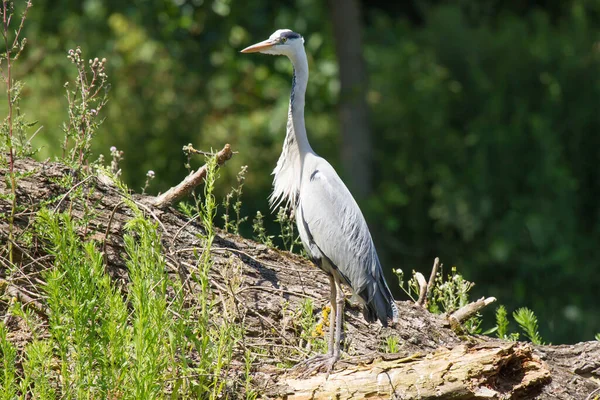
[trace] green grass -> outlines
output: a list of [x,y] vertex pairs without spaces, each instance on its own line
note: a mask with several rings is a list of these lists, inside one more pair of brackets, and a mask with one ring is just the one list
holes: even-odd
[[[198,265],[188,276],[200,289],[193,292],[185,290],[181,280],[168,276],[159,224],[147,218],[133,200],[127,197],[125,187],[120,183],[125,202],[134,215],[125,226],[123,258],[129,275],[124,287],[116,283],[107,273],[99,243],[82,240],[82,233],[89,228],[87,219],[74,220],[68,212],[58,213],[43,208],[37,215],[35,235],[43,241],[45,251],[53,257],[52,267],[42,273],[48,313],[48,335],[39,335],[42,329],[38,318],[17,301],[8,312],[23,319],[32,333],[30,342],[19,353],[9,339],[7,328],[0,322],[1,399],[26,398],[46,399],[97,398],[148,399],[175,398],[201,398],[214,399],[247,392],[248,398],[256,397],[250,386],[251,354],[246,354],[245,376],[231,381],[230,364],[244,335],[233,306],[224,311],[225,303],[217,307],[209,276],[212,265],[211,245],[215,237],[213,222],[216,212],[216,200],[212,194],[216,177],[216,164],[211,162],[201,203],[196,211],[205,229],[201,236],[202,246],[197,249]],[[81,191],[72,201],[86,201],[86,191]]]
[[323,328],[325,323],[327,323],[327,314],[332,311],[328,307],[319,314],[315,314],[313,299],[307,298],[301,302],[297,311],[296,310],[294,320],[297,321],[297,333],[300,339],[299,347],[303,348],[308,352],[313,351],[321,354],[327,350],[326,343],[324,339],[325,333]]
[[161,253],[160,238],[157,233],[157,224],[151,223],[142,217],[138,216],[129,222],[126,227],[128,233],[125,237],[125,246],[128,257],[127,266],[130,273],[130,300],[133,311],[132,316],[132,340],[134,349],[133,353],[134,361],[131,371],[135,398],[156,398],[161,394],[164,372],[170,369],[177,369],[176,360],[169,356],[170,351],[169,337],[168,333],[172,332],[172,319],[167,309],[167,301],[166,297],[168,278],[165,272],[165,263]]
[[125,302],[111,285],[110,278],[105,274],[101,255],[93,243],[89,242],[84,244],[78,236],[77,227],[68,214],[64,213],[55,214],[43,209],[37,217],[37,233],[47,241],[47,252],[54,256],[54,266],[45,273],[47,302],[49,309],[49,328],[60,366],[60,377],[55,378],[63,383],[63,397],[83,397],[87,393],[98,396],[106,396],[120,385],[118,369],[125,363],[125,350],[122,346],[131,330],[125,326],[127,311]]
[[0,373],[0,399],[5,400],[15,399],[18,391],[17,383],[18,381],[16,373],[16,362],[17,352],[15,346],[7,339],[7,330],[4,324],[4,322],[0,321],[0,349],[2,357],[1,356]]
[[[202,196],[194,195],[194,206],[183,205],[185,213],[200,221],[205,231],[200,234],[201,244],[196,250],[197,264],[186,278],[196,284],[194,292],[186,288],[179,275],[168,276],[159,224],[145,214],[129,196],[129,190],[120,180],[119,161],[124,155],[116,149],[111,149],[112,160],[110,170],[98,162],[89,167],[90,144],[101,122],[96,116],[106,102],[104,60],[84,60],[79,49],[68,52],[77,70],[77,78],[72,86],[66,85],[70,119],[65,123],[62,161],[76,169],[76,174],[69,174],[55,182],[68,193],[68,212],[54,212],[55,202],[46,201],[35,217],[35,228],[20,233],[21,244],[41,243],[44,251],[52,257],[51,265],[38,276],[44,281],[37,288],[42,291],[47,312],[47,326],[26,306],[13,299],[7,313],[22,318],[31,334],[26,345],[19,350],[12,344],[8,328],[0,321],[0,399],[30,398],[43,399],[115,398],[130,399],[193,398],[217,399],[246,392],[249,399],[257,396],[250,388],[251,354],[246,355],[245,377],[230,373],[230,363],[242,344],[243,332],[234,308],[216,303],[209,276],[213,264],[211,250],[215,235],[214,220],[217,213],[217,202],[213,194],[217,177],[217,165],[214,157],[207,157],[208,171]],[[123,261],[129,274],[123,283],[115,281],[108,275],[100,243],[88,240],[98,211],[90,201],[94,189],[92,185],[81,185],[95,170],[112,177],[133,217],[125,224]],[[232,205],[235,218],[229,226],[237,232],[244,219],[240,213],[245,168],[240,174]],[[10,149],[18,156],[27,155],[12,143],[12,125],[0,127],[2,150]],[[75,220],[70,213],[73,203],[83,206],[83,216]],[[16,119],[14,125],[17,139],[27,126],[21,119]],[[14,203],[16,183],[12,182],[10,200],[13,204],[11,215],[21,206]],[[81,89],[96,87],[90,96],[79,94]],[[16,271],[19,267],[10,257],[8,266]],[[18,172],[11,169],[10,178],[17,177]]]
[[392,336],[388,336],[385,340],[383,351],[386,353],[397,353],[399,350],[400,339],[396,336],[394,335],[390,335]]

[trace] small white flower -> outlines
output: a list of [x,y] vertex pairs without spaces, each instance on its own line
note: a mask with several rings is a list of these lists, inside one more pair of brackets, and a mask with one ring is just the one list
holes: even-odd
[[153,170],[149,170],[147,173],[147,177],[152,179],[153,177],[154,179],[155,174]]
[[117,148],[115,146],[111,146],[110,148],[110,152],[113,153],[117,151]]

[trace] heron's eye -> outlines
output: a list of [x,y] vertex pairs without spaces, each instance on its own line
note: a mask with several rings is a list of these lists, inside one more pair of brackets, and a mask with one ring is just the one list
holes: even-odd
[[281,42],[282,44],[286,43],[288,39],[286,37],[282,37],[284,38],[281,38]]

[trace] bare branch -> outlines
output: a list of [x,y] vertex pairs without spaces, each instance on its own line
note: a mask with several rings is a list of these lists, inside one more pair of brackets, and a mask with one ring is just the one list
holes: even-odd
[[448,316],[451,326],[454,326],[466,320],[477,313],[480,310],[490,304],[496,301],[496,298],[492,297],[486,298],[483,297],[478,300],[474,302],[469,303],[453,313]]
[[[151,204],[159,208],[165,208],[180,200],[191,193],[193,189],[202,183],[205,179],[208,167],[206,163],[195,172],[187,176],[181,183],[176,186],[171,188],[165,193],[154,198]],[[220,166],[232,157],[232,152],[229,144],[226,144],[223,149],[216,154],[217,165]]]
[[439,256],[434,259],[434,262],[429,280],[427,286],[427,288],[425,298],[424,306],[427,307],[430,297],[431,299],[433,289],[434,287],[438,269],[441,268],[442,264],[440,264]]
[[418,305],[422,307],[424,306],[424,304],[427,292],[428,285],[427,282],[424,277],[419,271],[415,275],[416,278],[420,288],[419,295],[419,297],[416,303]]

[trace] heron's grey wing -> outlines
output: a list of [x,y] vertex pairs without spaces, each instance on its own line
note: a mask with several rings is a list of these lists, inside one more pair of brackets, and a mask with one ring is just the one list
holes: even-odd
[[[388,292],[373,242],[366,222],[356,202],[331,165],[321,158],[309,172],[309,179],[303,180],[297,213],[297,221],[302,241],[316,264],[331,264],[362,299],[367,303],[371,301],[378,285],[384,284]],[[325,269],[330,265],[321,266]]]

